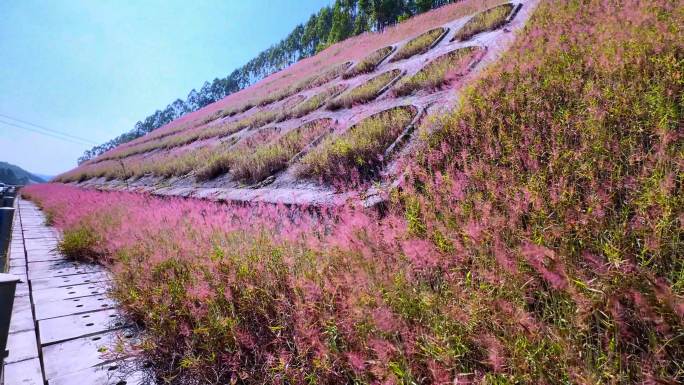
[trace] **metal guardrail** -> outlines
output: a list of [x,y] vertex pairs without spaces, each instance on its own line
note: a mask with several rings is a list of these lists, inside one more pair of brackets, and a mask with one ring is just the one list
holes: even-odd
[[13,219],[15,210],[14,207],[1,207],[0,210],[0,273],[6,272],[8,263],[7,262],[8,251],[11,237]]
[[6,350],[14,299],[16,286],[20,279],[16,276],[10,274],[0,273],[0,350],[1,354],[0,371],[0,379],[4,371],[4,361],[9,352]]
[[7,262],[7,251],[9,247],[12,225],[14,214],[14,203],[16,195],[16,188],[13,186],[3,186],[0,192],[0,204],[1,202],[0,211],[0,273],[6,272],[8,263]]
[[15,292],[17,283],[20,281],[19,277],[9,274],[4,273],[7,269],[9,264],[8,257],[8,252],[11,238],[13,221],[15,209],[14,206],[16,194],[16,187],[12,186],[6,187],[4,185],[0,192],[0,201],[3,207],[0,207],[0,379],[3,379],[4,360],[8,355],[8,351],[6,350]]
[[15,186],[6,186],[1,188],[0,195],[2,198],[0,201],[2,207],[14,207],[14,201],[16,197],[17,187]]

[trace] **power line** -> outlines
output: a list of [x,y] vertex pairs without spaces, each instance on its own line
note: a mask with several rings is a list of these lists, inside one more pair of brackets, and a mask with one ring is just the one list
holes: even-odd
[[62,137],[57,135],[46,132],[44,132],[34,129],[28,127],[24,127],[13,123],[1,120],[0,119],[0,123],[22,129],[34,132],[43,135],[62,140],[76,144],[82,145],[86,144],[87,146],[89,143],[80,142],[66,137]]
[[0,113],[0,117],[2,117],[18,122],[38,128],[49,132],[67,137],[88,143],[89,144],[97,145],[98,144],[90,140],[80,137],[48,128],[44,126],[33,123],[20,119]]
[[22,129],[26,130],[46,136],[76,144],[82,145],[85,144],[90,144],[65,137],[59,136],[48,132],[44,132],[34,129],[27,127],[21,126],[11,122],[0,120],[0,124],[3,124]]

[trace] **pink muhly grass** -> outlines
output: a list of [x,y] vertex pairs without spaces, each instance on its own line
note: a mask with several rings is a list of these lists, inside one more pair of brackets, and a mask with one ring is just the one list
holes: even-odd
[[486,347],[487,355],[487,362],[492,368],[496,372],[501,372],[505,370],[505,359],[504,355],[503,346],[499,340],[495,337],[491,335],[487,335],[482,339]]
[[353,369],[357,372],[363,372],[366,366],[365,359],[364,361],[363,355],[357,352],[349,352],[348,354],[347,352],[347,357]]
[[545,280],[555,288],[558,289],[564,289],[567,285],[567,279],[561,263],[552,250],[545,247],[529,243],[522,246],[521,252],[527,261],[542,277]]
[[402,249],[409,260],[416,269],[428,269],[438,267],[440,260],[438,253],[430,242],[418,239],[413,239],[402,242]]
[[382,332],[389,333],[397,331],[399,323],[394,317],[393,313],[389,309],[385,308],[378,308],[373,311],[373,322]]
[[[459,109],[435,122],[423,148],[413,153],[399,188],[390,194],[391,203],[384,219],[347,207],[318,212],[259,205],[242,206],[140,195],[86,191],[60,185],[26,187],[24,193],[39,202],[65,232],[84,227],[102,235],[92,247],[105,255],[121,290],[114,290],[126,312],[146,326],[145,356],[160,365],[158,374],[187,383],[212,381],[255,383],[347,383],[435,383],[450,375],[452,381],[553,383],[557,381],[609,383],[683,382],[680,362],[684,362],[681,333],[682,303],[681,250],[681,184],[671,180],[678,172],[680,78],[677,27],[683,23],[673,2],[651,0],[629,3],[590,1],[584,4],[543,1],[511,49],[464,94]],[[436,257],[444,264],[424,272],[416,266],[432,266]],[[419,255],[423,248],[439,252]],[[208,281],[209,291],[196,283]]]

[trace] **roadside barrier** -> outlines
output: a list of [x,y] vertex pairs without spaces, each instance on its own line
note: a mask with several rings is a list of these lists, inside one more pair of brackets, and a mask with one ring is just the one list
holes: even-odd
[[2,378],[4,366],[4,362],[9,353],[6,349],[11,317],[12,312],[16,286],[19,281],[19,277],[10,274],[0,273],[0,352],[1,356],[0,361],[0,378]]

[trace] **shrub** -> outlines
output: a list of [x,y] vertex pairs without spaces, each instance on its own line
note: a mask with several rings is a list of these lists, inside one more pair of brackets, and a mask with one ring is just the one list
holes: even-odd
[[366,103],[378,97],[385,87],[401,75],[401,70],[395,69],[381,74],[369,80],[365,83],[350,90],[345,92],[327,103],[326,108],[330,110],[336,110],[342,108],[349,108],[356,104]]
[[465,25],[455,33],[452,41],[465,41],[482,32],[494,30],[503,26],[514,7],[514,5],[510,3],[506,3],[486,10],[477,14],[467,21]]
[[397,107],[377,114],[365,119],[338,136],[330,136],[301,159],[297,172],[300,176],[313,177],[319,177],[327,181],[344,180],[350,180],[357,174],[363,179],[368,179],[375,175],[383,163],[383,155],[385,151],[396,139],[412,120],[416,113],[415,108],[411,107]]
[[331,124],[330,119],[324,119],[307,123],[286,133],[276,140],[270,143],[256,147],[253,151],[238,158],[234,163],[231,171],[235,178],[242,181],[246,181],[250,183],[255,183],[284,169],[292,158],[299,153],[309,144],[313,141],[329,131]]
[[392,91],[397,96],[402,96],[409,95],[419,89],[434,89],[440,87],[454,77],[462,74],[473,59],[482,49],[478,47],[467,47],[454,50],[435,59],[415,74],[409,77],[405,77]]
[[409,41],[405,44],[391,57],[390,62],[395,62],[409,58],[418,54],[422,54],[428,51],[433,44],[446,32],[446,28],[440,27],[428,31]]
[[343,74],[342,77],[345,79],[351,78],[356,76],[362,74],[373,72],[376,68],[393,50],[393,46],[388,46],[379,49],[370,54],[356,64]]

